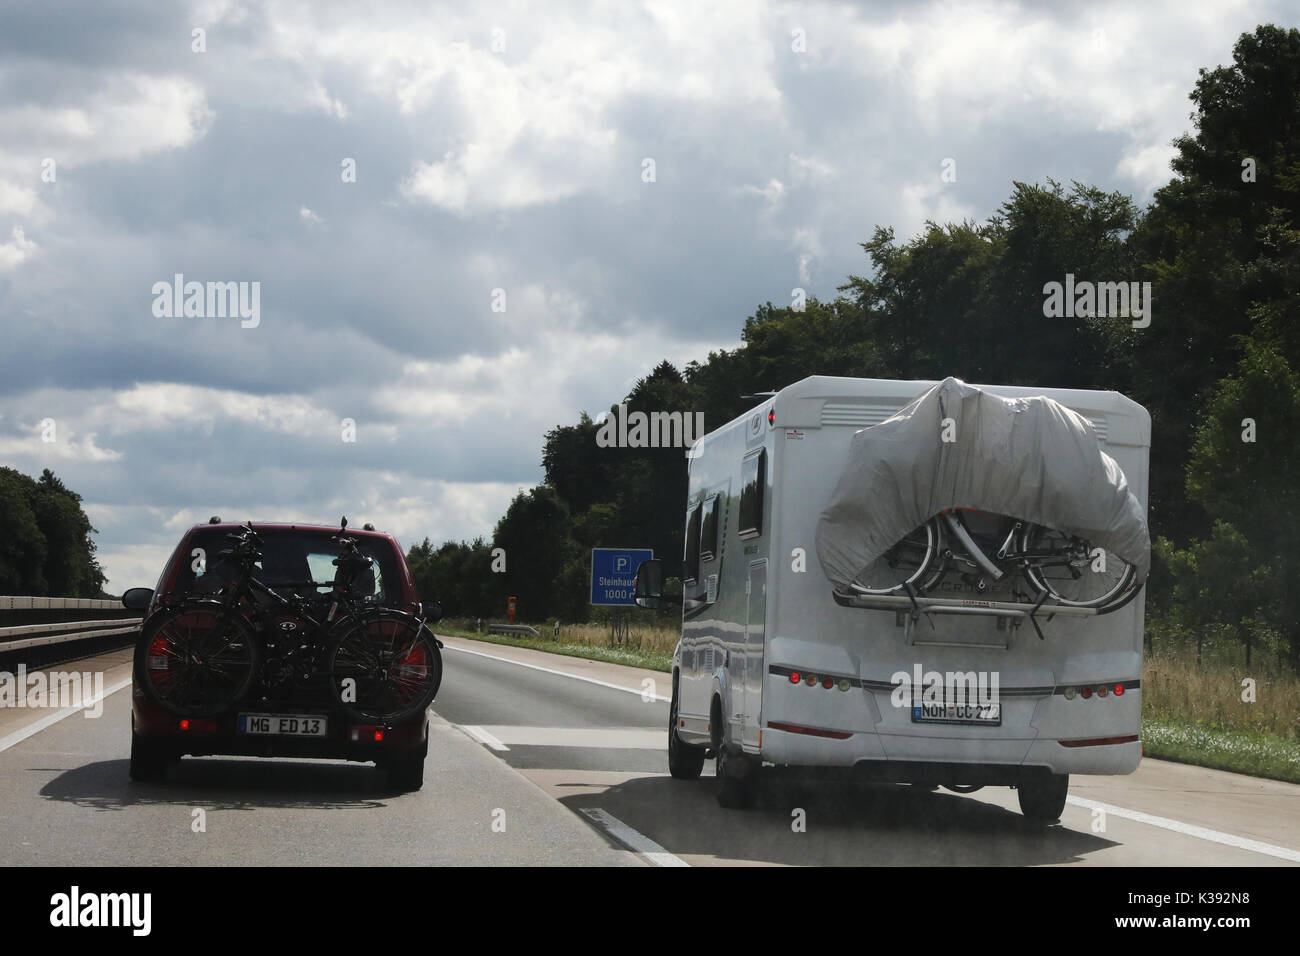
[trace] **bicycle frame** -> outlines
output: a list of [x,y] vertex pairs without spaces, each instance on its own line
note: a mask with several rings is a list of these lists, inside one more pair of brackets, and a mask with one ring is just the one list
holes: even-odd
[[952,511],[944,511],[942,515],[945,525],[973,563],[996,581],[1008,576],[1008,564],[1014,572],[1032,566],[1036,568],[1053,567],[1070,567],[1072,563],[1068,552],[1060,550],[1038,551],[1017,551],[1014,546],[1017,534],[1025,527],[1026,523],[1017,519],[1012,521],[1011,526],[996,554],[996,558],[990,558],[966,527],[960,516]]

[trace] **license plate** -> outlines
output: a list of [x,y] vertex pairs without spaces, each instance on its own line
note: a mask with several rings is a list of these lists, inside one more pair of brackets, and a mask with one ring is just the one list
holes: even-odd
[[979,704],[960,704],[948,702],[914,702],[912,709],[912,723],[969,724],[988,726],[1001,726],[1001,712],[1000,703]]
[[249,735],[274,735],[320,737],[327,735],[327,720],[322,716],[302,715],[240,714],[238,720],[238,733]]

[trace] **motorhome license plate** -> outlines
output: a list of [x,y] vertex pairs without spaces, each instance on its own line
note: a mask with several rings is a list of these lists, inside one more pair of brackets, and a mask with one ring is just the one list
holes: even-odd
[[1001,712],[1000,703],[986,703],[960,704],[948,702],[914,702],[912,709],[912,723],[968,724],[990,726],[1001,726]]
[[240,714],[238,720],[238,733],[249,735],[275,735],[321,737],[327,735],[327,719],[319,716],[303,715]]

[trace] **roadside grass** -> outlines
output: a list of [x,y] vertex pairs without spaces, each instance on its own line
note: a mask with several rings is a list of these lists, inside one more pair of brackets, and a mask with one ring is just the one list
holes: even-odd
[[[608,629],[602,629],[596,625],[575,625],[563,627],[558,640],[545,637],[537,638],[475,632],[473,622],[453,620],[439,623],[435,628],[435,632],[492,644],[527,648],[544,652],[666,672],[671,672],[672,653],[675,641],[664,651],[660,649],[663,642],[656,637],[639,647],[630,642],[624,646],[610,646]],[[537,628],[545,635],[549,633],[544,625]]]
[[[1242,663],[1216,662],[1197,665],[1194,653],[1181,649],[1157,649],[1145,658],[1143,686],[1143,717],[1166,725],[1186,725],[1214,731],[1240,731],[1262,735],[1300,748],[1300,676],[1257,665],[1248,668]],[[1253,682],[1253,700],[1242,700],[1249,688],[1248,682]]]
[[[1143,688],[1143,749],[1146,756],[1300,784],[1300,678],[1258,656],[1250,667],[1225,653],[1203,654],[1200,666],[1193,646],[1159,646],[1145,658]],[[1242,700],[1247,693],[1246,681],[1254,681],[1253,700]]]
[[1231,730],[1213,729],[1198,725],[1167,723],[1144,717],[1142,735],[1144,756],[1293,783],[1300,784],[1300,746],[1273,736],[1247,730]]
[[[1203,653],[1200,665],[1194,647],[1163,642],[1145,657],[1143,681],[1143,747],[1145,756],[1300,784],[1300,677],[1260,657],[1249,667],[1225,653]],[[558,639],[553,639],[553,624],[536,625],[543,637],[537,638],[476,633],[473,619],[452,619],[439,624],[437,631],[474,640],[668,672],[679,630],[660,621],[635,620],[625,643],[611,647],[609,625],[598,623],[561,625]],[[1243,700],[1243,680],[1254,680],[1254,701]]]

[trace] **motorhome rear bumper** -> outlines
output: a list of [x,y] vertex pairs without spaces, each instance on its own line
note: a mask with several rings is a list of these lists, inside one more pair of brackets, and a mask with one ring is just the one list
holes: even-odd
[[[949,782],[978,783],[1014,783],[1028,768],[1038,768],[1035,772],[1086,774],[1126,774],[1135,771],[1141,758],[1141,741],[1065,746],[1056,738],[987,740],[974,747],[969,739],[907,737],[866,732],[839,739],[792,733],[768,727],[763,730],[761,759],[778,766],[853,768],[873,779],[936,782],[936,777]],[[964,768],[964,773],[981,779],[950,773],[952,767]],[[915,768],[940,768],[921,774]]]

